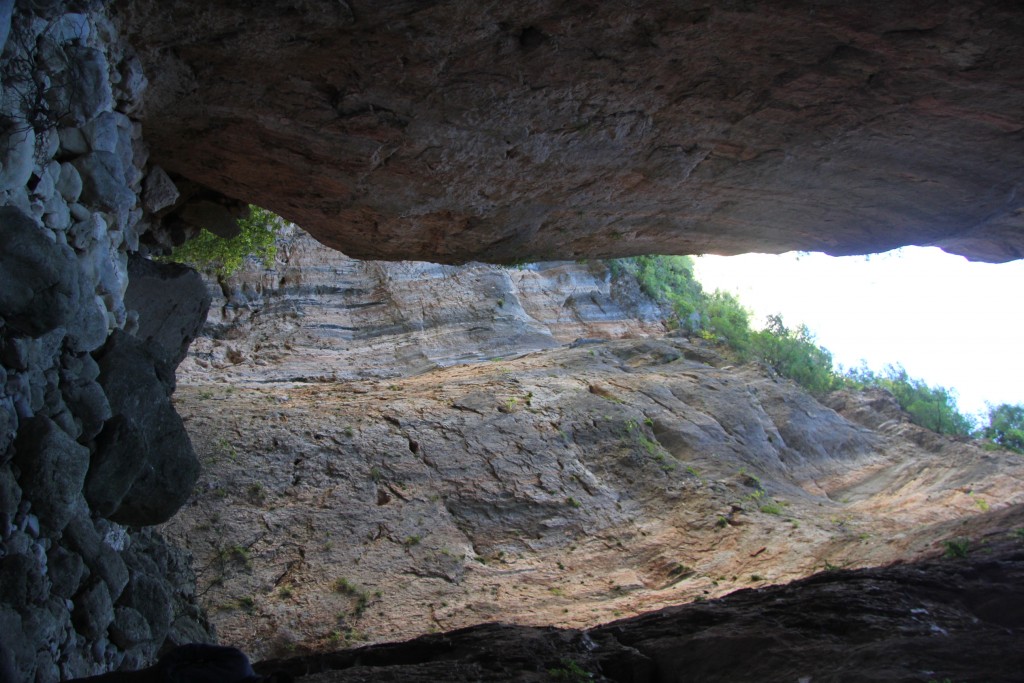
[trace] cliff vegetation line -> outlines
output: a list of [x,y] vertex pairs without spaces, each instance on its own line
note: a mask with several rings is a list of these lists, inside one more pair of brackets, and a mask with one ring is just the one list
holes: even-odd
[[[817,344],[813,333],[805,324],[789,327],[781,315],[770,315],[765,328],[756,331],[751,324],[751,313],[735,295],[719,290],[709,293],[694,276],[694,264],[691,256],[645,255],[606,261],[613,278],[634,278],[642,292],[664,308],[667,328],[698,335],[725,348],[737,362],[760,362],[819,397],[838,390],[879,388],[890,392],[914,423],[938,433],[985,439],[996,445],[1024,454],[1024,404],[991,405],[987,417],[976,417],[960,412],[954,389],[932,385],[911,375],[900,365],[890,365],[879,371],[865,366],[846,368],[836,366],[829,350]],[[272,266],[284,220],[269,210],[251,204],[249,215],[237,220],[238,234],[226,239],[203,228],[197,236],[174,249],[167,258],[225,278],[237,272],[248,258],[257,260],[265,267]]]
[[750,312],[731,294],[717,290],[709,294],[694,277],[692,258],[685,256],[650,255],[610,261],[615,274],[635,277],[646,294],[665,305],[669,312],[669,325],[717,342],[726,347],[737,360],[762,362],[780,375],[795,381],[811,393],[819,397],[836,390],[879,388],[890,391],[915,424],[939,433],[987,439],[999,446],[1024,454],[1024,406],[1017,404],[1000,404],[989,408],[986,423],[959,410],[954,389],[932,385],[913,377],[900,365],[890,365],[879,371],[864,366],[848,369],[835,365],[831,353],[816,343],[814,335],[806,325],[788,327],[780,314],[769,316],[767,325],[761,330],[752,329]]

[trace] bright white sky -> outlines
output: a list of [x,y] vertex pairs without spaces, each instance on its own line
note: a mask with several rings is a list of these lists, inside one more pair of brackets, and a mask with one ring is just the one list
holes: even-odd
[[1003,264],[974,263],[934,248],[909,247],[877,255],[839,258],[818,253],[752,254],[731,257],[705,256],[696,259],[696,276],[707,291],[720,289],[734,293],[754,314],[753,327],[763,327],[765,315],[780,313],[789,328],[804,322],[816,336],[817,343],[831,351],[835,363],[848,367],[858,366],[863,358],[873,370],[880,370],[888,363],[901,363],[912,377],[956,390],[961,413],[984,412],[986,403],[1024,403],[1024,260]]

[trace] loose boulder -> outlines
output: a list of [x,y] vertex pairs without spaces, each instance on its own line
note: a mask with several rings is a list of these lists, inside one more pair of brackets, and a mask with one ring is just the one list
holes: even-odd
[[[181,420],[170,402],[169,391],[173,381],[173,368],[161,361],[145,342],[119,331],[113,334],[97,359],[100,369],[99,382],[108,398],[116,422],[109,425],[99,439],[91,463],[87,493],[91,505],[101,507],[109,519],[118,523],[135,526],[158,524],[170,518],[187,499],[199,473],[199,464]],[[114,473],[132,473],[130,482],[110,481]],[[98,498],[96,491],[101,491],[105,494]]]

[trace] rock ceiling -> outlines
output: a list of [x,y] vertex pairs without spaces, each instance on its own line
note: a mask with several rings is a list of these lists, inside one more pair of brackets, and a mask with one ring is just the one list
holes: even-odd
[[1024,201],[1017,191],[1024,179],[1024,15],[1016,3],[988,1],[712,3],[538,1],[515,3],[308,0],[294,11],[295,3],[159,2],[148,0],[115,6],[150,78],[145,134],[157,164],[233,198],[264,205],[297,222],[326,244],[357,258],[514,261],[652,253],[730,253],[800,249],[840,254],[874,252],[906,244],[935,245],[976,259],[1003,261],[1024,255]]

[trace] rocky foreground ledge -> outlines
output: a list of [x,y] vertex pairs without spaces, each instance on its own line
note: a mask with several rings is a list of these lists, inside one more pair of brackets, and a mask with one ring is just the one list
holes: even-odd
[[1018,535],[994,543],[970,559],[942,559],[885,568],[826,572],[783,586],[739,591],[721,599],[666,609],[584,631],[487,624],[444,634],[428,635],[409,642],[258,663],[255,670],[265,672],[284,670],[305,683],[335,683],[355,681],[609,681],[623,682],[688,681],[735,683],[746,681],[835,682],[1020,681],[1024,662],[1024,539]]

